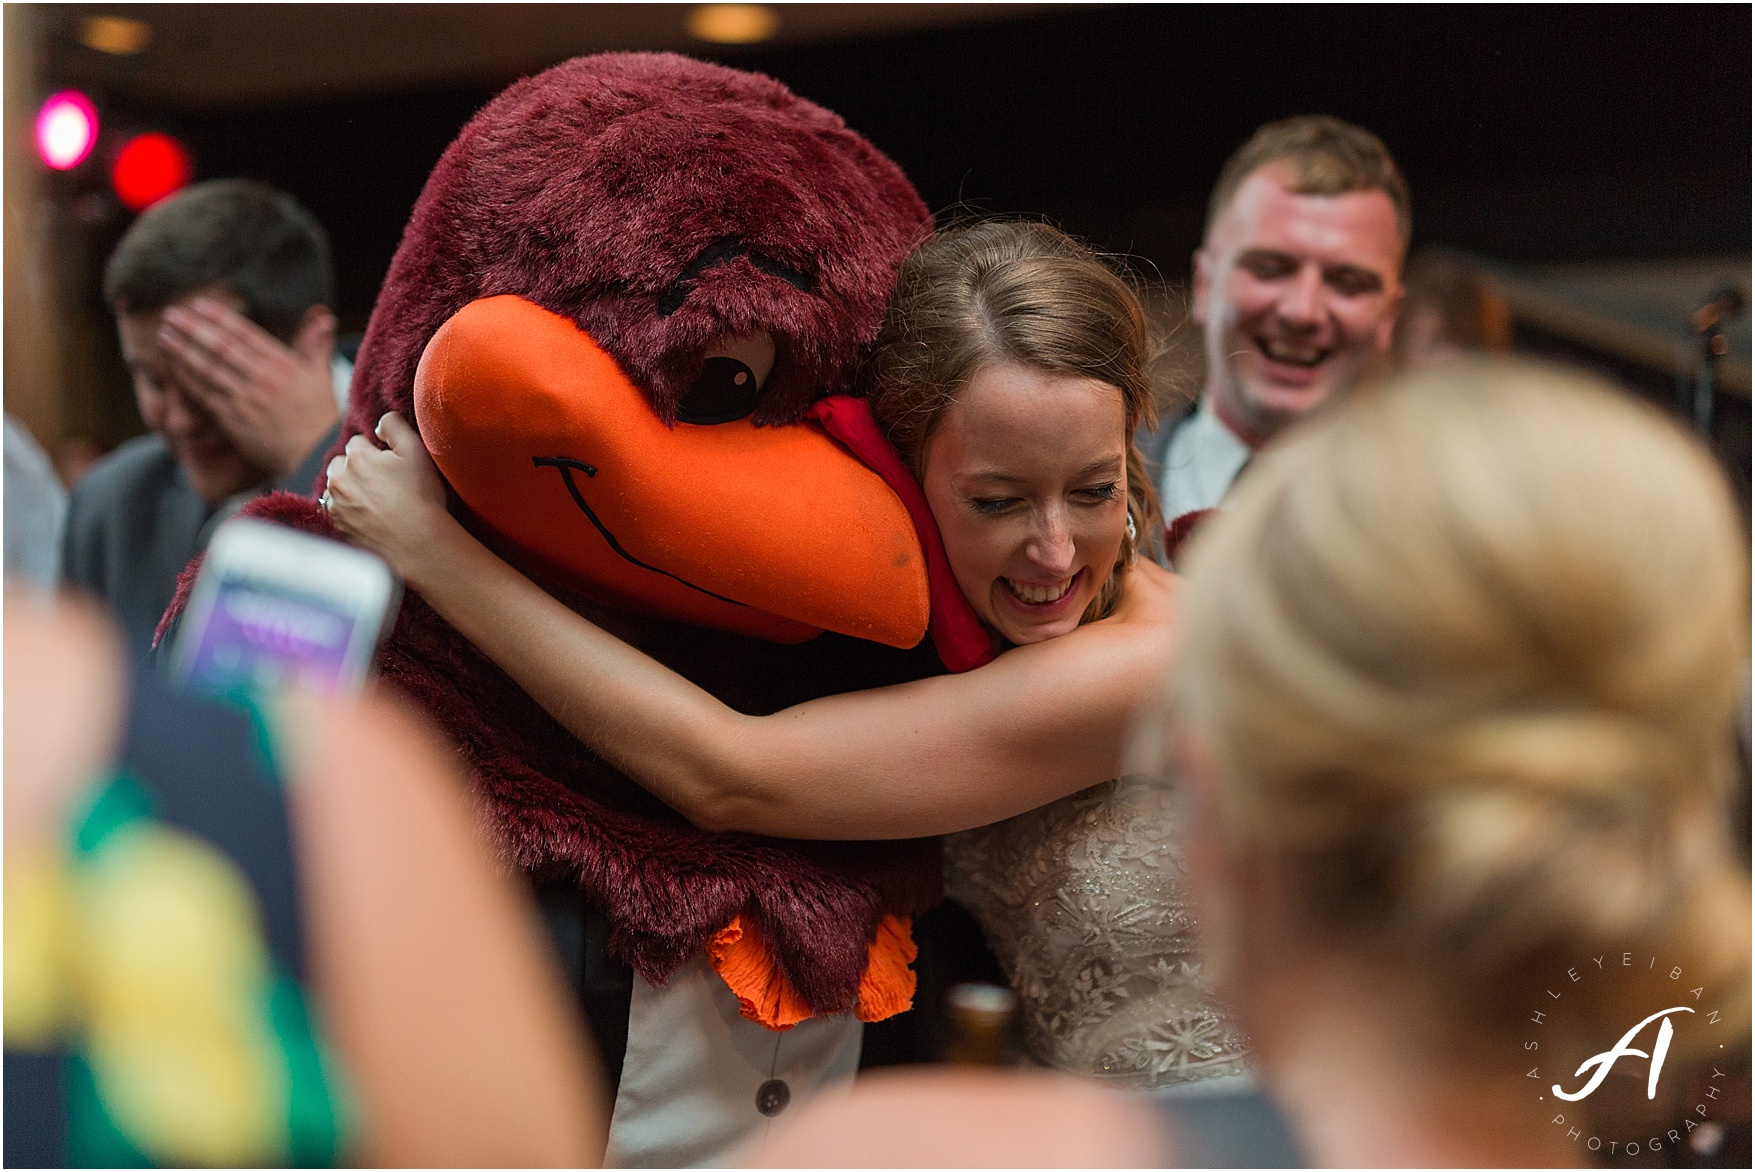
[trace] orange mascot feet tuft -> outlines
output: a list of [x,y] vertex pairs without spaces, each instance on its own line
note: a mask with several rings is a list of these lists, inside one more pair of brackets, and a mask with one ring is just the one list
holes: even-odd
[[[784,1031],[811,1016],[809,1007],[784,978],[765,942],[737,916],[707,943],[708,962],[738,998],[741,1015],[771,1030]],[[917,955],[909,918],[886,915],[879,923],[877,935],[869,947],[867,966],[861,978],[854,1013],[863,1022],[880,1021],[911,1008],[917,977],[910,966]]]
[[880,1021],[910,1009],[918,978],[911,966],[919,953],[911,935],[911,919],[887,914],[879,923],[876,937],[869,948],[867,966],[861,978],[855,1013],[865,1023]]

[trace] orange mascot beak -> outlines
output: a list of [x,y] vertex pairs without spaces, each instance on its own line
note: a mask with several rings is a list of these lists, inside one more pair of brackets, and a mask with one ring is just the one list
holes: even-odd
[[572,322],[517,296],[495,296],[466,304],[440,328],[425,348],[415,376],[414,402],[419,428],[437,465],[460,498],[488,525],[570,583],[608,604],[783,643],[801,642],[825,629],[898,647],[913,647],[926,633],[929,605],[924,556],[907,510],[882,479],[811,423],[757,428],[746,419],[725,424],[665,426],[607,351]]

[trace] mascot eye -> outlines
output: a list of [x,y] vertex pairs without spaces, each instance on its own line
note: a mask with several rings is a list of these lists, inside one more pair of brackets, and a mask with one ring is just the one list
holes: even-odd
[[717,356],[705,359],[701,373],[681,400],[678,411],[678,420],[693,424],[720,424],[745,418],[754,412],[761,390],[761,384],[749,366],[735,358]]

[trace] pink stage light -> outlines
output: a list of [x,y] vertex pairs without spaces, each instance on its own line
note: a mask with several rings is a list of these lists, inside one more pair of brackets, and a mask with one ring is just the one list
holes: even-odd
[[49,96],[40,109],[35,125],[36,139],[40,157],[49,168],[67,170],[78,166],[91,152],[98,136],[98,115],[92,103],[84,94],[74,90],[64,90]]

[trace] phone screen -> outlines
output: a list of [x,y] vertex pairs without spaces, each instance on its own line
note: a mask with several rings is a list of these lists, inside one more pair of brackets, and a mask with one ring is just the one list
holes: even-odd
[[210,612],[187,666],[187,681],[201,691],[229,691],[238,687],[270,691],[292,683],[329,693],[342,683],[359,625],[355,617],[318,598],[300,596],[268,583],[231,579],[220,582]]
[[232,521],[217,532],[177,638],[172,670],[185,688],[206,694],[263,693],[294,687],[326,693],[352,692],[362,684],[381,630],[394,614],[397,591],[390,571],[374,556],[333,541],[251,521]]

